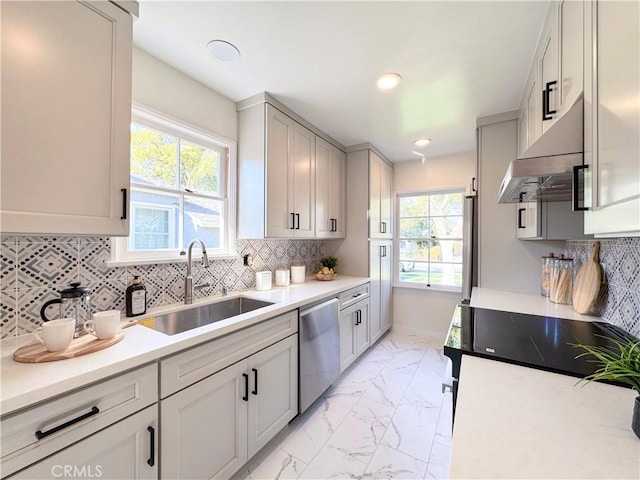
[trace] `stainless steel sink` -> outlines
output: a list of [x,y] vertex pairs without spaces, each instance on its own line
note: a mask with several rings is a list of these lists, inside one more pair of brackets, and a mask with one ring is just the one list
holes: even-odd
[[155,317],[155,322],[154,329],[168,335],[172,335],[230,318],[251,311],[268,306],[274,303],[240,296],[219,302],[203,305]]

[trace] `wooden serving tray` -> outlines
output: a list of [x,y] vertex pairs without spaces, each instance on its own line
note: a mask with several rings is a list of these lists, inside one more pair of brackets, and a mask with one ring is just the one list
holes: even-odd
[[124,332],[120,331],[113,338],[100,340],[92,335],[87,334],[72,340],[71,344],[67,349],[56,352],[49,352],[43,344],[34,341],[18,348],[13,355],[13,359],[18,362],[25,363],[37,363],[54,361],[67,359],[76,357],[95,352],[109,347],[121,341],[124,337]]

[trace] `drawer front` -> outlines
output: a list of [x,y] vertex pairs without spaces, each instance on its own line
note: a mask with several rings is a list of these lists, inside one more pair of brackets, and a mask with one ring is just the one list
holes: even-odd
[[152,364],[89,386],[2,419],[0,435],[2,458],[2,475],[8,475],[89,435],[119,420],[156,402],[158,389],[158,374],[157,364]]
[[165,359],[160,362],[161,379],[160,384],[161,399],[174,393],[266,347],[297,332],[298,328],[298,311],[295,310],[233,333]]
[[341,293],[339,297],[340,305],[341,310],[348,307],[361,300],[369,296],[370,289],[370,285],[368,282],[367,284],[359,286]]

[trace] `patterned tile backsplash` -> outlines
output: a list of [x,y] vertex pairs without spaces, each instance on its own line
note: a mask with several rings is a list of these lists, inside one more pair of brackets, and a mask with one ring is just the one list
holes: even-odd
[[[46,301],[58,297],[58,292],[68,287],[69,282],[77,281],[92,290],[92,310],[125,309],[125,290],[135,275],[139,275],[147,290],[147,307],[154,307],[181,302],[183,298],[186,263],[153,264],[124,267],[109,267],[103,262],[111,258],[111,241],[107,238],[82,236],[78,237],[56,236],[3,236],[0,240],[0,338],[33,332],[40,324],[40,308]],[[207,283],[212,286],[194,292],[197,297],[220,294],[224,285],[231,291],[241,291],[255,286],[255,272],[261,270],[274,270],[279,267],[287,267],[293,264],[304,264],[308,272],[318,270],[325,243],[321,240],[238,240],[236,246],[239,255],[251,254],[253,258],[253,267],[244,267],[242,258],[215,260],[206,270],[198,260],[193,265],[195,285]]]
[[[617,238],[615,239],[601,239],[599,259],[604,271],[604,280],[595,307],[595,313],[612,323],[621,327],[640,338],[640,238]],[[574,279],[580,266],[588,259],[593,244],[592,240],[566,241],[565,256],[574,259]]]

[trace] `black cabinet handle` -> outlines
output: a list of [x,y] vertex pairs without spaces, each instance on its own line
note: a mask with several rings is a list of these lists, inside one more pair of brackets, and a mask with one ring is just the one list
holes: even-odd
[[572,211],[588,211],[590,208],[585,206],[581,207],[579,205],[579,174],[580,170],[584,170],[590,167],[588,165],[577,165],[573,166],[572,179]]
[[543,97],[542,120],[544,121],[552,119],[554,114],[558,112],[555,110],[550,110],[550,95],[553,86],[557,84],[557,81],[553,81],[545,83],[545,88],[542,93],[543,93]]
[[249,387],[248,384],[249,378],[248,374],[244,373],[243,374],[245,386],[245,393],[243,397],[242,396],[242,400],[247,401],[248,401],[248,391]]
[[338,222],[337,224],[338,220],[336,219],[334,219],[334,232],[337,232],[337,228]]
[[290,215],[291,215],[291,225],[290,229],[295,229],[295,213],[292,212]]
[[526,208],[519,208],[518,211],[518,227],[519,229],[523,229],[527,227],[524,225],[523,224],[522,213],[525,212],[526,212]]
[[127,191],[126,187],[121,189],[122,197],[122,203],[123,201],[121,220],[126,220],[127,218]]
[[300,214],[297,213],[295,214],[297,223],[296,222],[296,227],[295,229],[299,230],[300,228]]
[[98,407],[94,406],[91,409],[91,411],[77,417],[47,431],[43,432],[39,430],[35,432],[35,437],[39,440],[55,433],[66,428],[83,420],[99,413]]
[[149,425],[147,429],[150,435],[150,457],[147,461],[147,464],[152,467],[155,465],[155,429]]
[[355,324],[357,327],[360,323],[360,310],[356,310],[355,312],[356,322],[355,320]]
[[254,389],[252,392],[253,395],[257,395],[258,393],[258,370],[254,368],[252,368],[252,370],[254,373]]
[[353,295],[352,294],[352,298],[356,298],[364,294],[361,292]]
[[477,179],[476,177],[472,177],[472,190],[473,192],[477,192],[477,187],[476,182],[477,184]]

